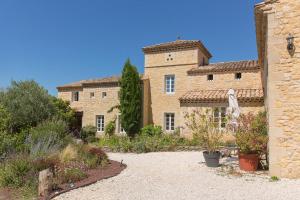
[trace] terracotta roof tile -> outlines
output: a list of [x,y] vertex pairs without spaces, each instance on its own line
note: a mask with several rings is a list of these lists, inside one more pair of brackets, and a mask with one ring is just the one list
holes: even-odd
[[[228,101],[228,96],[227,94],[228,90],[194,90],[188,92],[181,97],[179,98],[180,102],[185,103],[199,103],[218,102],[224,102]],[[237,89],[235,90],[237,98],[239,102],[263,102],[264,95],[262,89]]]
[[118,83],[120,79],[120,76],[111,76],[113,77],[108,77],[96,79],[84,80],[60,86],[57,87],[57,89],[70,88],[83,87],[85,85],[103,84]]
[[232,72],[232,71],[236,72],[240,71],[242,72],[247,71],[251,71],[255,70],[255,71],[260,69],[260,67],[257,60],[246,60],[248,61],[243,61],[227,62],[215,63],[190,69],[187,73],[190,74],[194,74],[214,72]]
[[168,51],[176,50],[180,50],[184,49],[193,48],[197,47],[203,50],[203,54],[204,52],[208,58],[211,58],[212,56],[211,54],[201,41],[197,40],[177,40],[173,41],[164,43],[157,44],[155,45],[147,46],[143,48],[142,49],[144,53],[152,53]]

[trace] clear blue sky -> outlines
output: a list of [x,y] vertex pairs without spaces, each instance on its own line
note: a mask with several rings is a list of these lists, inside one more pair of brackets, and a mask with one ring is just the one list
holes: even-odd
[[148,45],[175,40],[179,34],[182,39],[199,39],[204,43],[213,55],[211,62],[227,61],[249,59],[257,59],[254,17],[254,5],[262,0],[153,0],[149,1],[143,0],[15,0],[0,0],[0,89],[8,86],[11,80],[19,80],[34,79],[46,88],[51,94],[56,95],[56,86],[83,79],[95,78],[119,74],[125,61],[129,57],[142,74],[144,61],[141,48]]

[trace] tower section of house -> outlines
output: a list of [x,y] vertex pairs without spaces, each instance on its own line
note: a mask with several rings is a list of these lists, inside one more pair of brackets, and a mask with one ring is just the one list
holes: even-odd
[[180,103],[178,99],[185,93],[190,86],[187,74],[188,69],[209,63],[211,56],[209,52],[201,42],[196,40],[177,40],[172,42],[149,46],[142,48],[145,55],[144,77],[149,80],[149,95],[150,97],[149,122],[154,124],[161,125],[166,132],[172,132],[182,124],[180,111]]
[[211,55],[207,49],[200,41],[194,40],[175,40],[177,41],[150,46],[143,48],[145,56],[145,72],[144,76],[149,80],[150,94],[151,100],[149,109],[151,114],[150,121],[155,124],[161,125],[166,132],[180,131],[181,135],[187,137],[192,137],[191,131],[185,127],[185,121],[184,117],[186,113],[196,109],[209,109],[220,129],[225,127],[226,108],[228,107],[228,97],[227,93],[230,88],[235,90],[242,112],[256,112],[263,109],[263,93],[261,79],[261,70],[258,62],[253,60],[245,61],[216,63],[212,64],[208,63]]
[[263,66],[263,86],[265,94],[265,105],[268,114],[269,154],[269,163],[270,175],[274,176],[292,178],[300,178],[300,0],[266,0],[262,3],[258,4],[255,8],[256,24],[257,42],[259,61],[260,65]]

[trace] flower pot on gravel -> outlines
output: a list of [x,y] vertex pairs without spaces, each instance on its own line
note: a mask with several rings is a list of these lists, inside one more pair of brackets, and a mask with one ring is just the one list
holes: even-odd
[[206,164],[209,167],[219,167],[219,162],[221,155],[221,153],[219,151],[213,152],[204,151],[203,154]]
[[259,155],[257,154],[245,154],[239,153],[239,166],[241,170],[248,171],[256,171],[258,167],[259,161]]

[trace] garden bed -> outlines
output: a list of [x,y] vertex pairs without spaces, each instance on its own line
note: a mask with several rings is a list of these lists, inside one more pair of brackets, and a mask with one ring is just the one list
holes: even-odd
[[[53,191],[47,199],[51,199],[59,195],[67,192],[71,190],[86,186],[87,186],[103,179],[106,179],[117,175],[121,173],[126,167],[126,165],[116,161],[110,160],[108,165],[102,168],[88,170],[87,173],[88,177],[84,179],[77,182],[73,183],[74,186],[72,187],[71,188],[69,184],[65,184],[59,185],[59,190]],[[41,198],[39,199],[43,200],[46,198]]]
[[[174,147],[166,146],[154,151],[148,151],[151,152],[172,152],[189,151],[202,151],[203,149],[203,147],[199,146],[178,146]],[[137,153],[134,151],[129,151],[125,152],[121,150],[117,150],[109,147],[107,146],[103,146],[102,148],[105,152],[110,153]],[[140,151],[139,153],[141,153]]]

